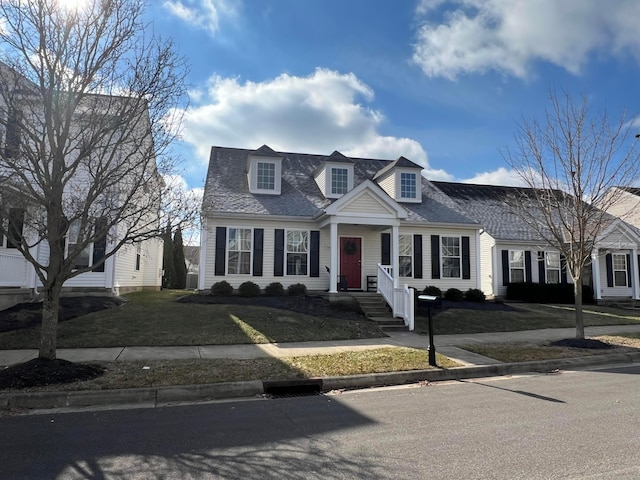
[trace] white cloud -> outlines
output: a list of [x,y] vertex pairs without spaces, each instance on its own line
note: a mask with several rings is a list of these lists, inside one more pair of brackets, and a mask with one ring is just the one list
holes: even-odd
[[210,79],[207,92],[200,92],[198,103],[186,113],[182,139],[195,148],[200,162],[207,164],[211,145],[252,148],[266,144],[275,150],[327,154],[337,150],[346,155],[393,159],[402,155],[427,167],[426,174],[429,178],[451,179],[444,171],[428,169],[427,154],[417,140],[380,135],[379,129],[384,119],[382,113],[365,105],[373,100],[374,92],[353,74],[344,74],[319,68],[307,78],[283,74],[273,79],[258,83],[249,81],[242,83],[237,79],[214,77]]
[[220,27],[219,23],[222,16],[231,17],[235,16],[237,12],[236,7],[236,2],[232,0],[166,0],[163,5],[166,10],[171,14],[191,25],[206,30],[212,34],[217,33]]
[[[605,4],[599,0],[424,0],[418,5],[417,15],[426,19],[426,23],[419,28],[413,58],[427,76],[441,76],[453,79],[462,74],[494,70],[522,78],[528,77],[534,61],[549,62],[577,75],[593,53],[616,54],[623,52],[637,55],[640,39],[637,33],[637,20],[640,16],[640,3],[636,0],[609,0]],[[445,9],[443,22],[438,24],[431,20],[441,8]]]
[[474,176],[474,177],[460,181],[463,183],[493,185],[516,186],[526,186],[521,176],[516,171],[507,169],[503,167],[499,167],[497,170],[479,173]]

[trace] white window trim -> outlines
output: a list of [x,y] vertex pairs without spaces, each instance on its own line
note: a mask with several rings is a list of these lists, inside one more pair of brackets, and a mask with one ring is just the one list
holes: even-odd
[[[549,284],[549,271],[558,271],[558,284],[562,282],[562,274],[561,272],[562,268],[562,264],[561,257],[559,252],[551,251],[545,251],[544,254],[545,276],[545,283]],[[558,257],[558,267],[552,267],[550,268],[547,261],[547,256],[550,254],[556,254]],[[526,264],[525,267],[526,269]]]
[[[310,245],[311,239],[310,230],[302,229],[298,229],[292,228],[290,229],[285,229],[284,240],[284,257],[283,261],[284,263],[283,268],[284,276],[296,278],[300,278],[309,277],[310,263]],[[293,231],[300,232],[307,232],[307,273],[298,275],[299,274],[288,274],[288,254],[291,253],[296,254],[301,252],[288,252],[288,233]]]
[[[462,279],[462,236],[450,235],[440,235],[440,275],[442,279]],[[449,276],[444,275],[444,258],[459,258],[459,274],[457,277]],[[445,238],[457,238],[458,240],[459,255],[457,257],[453,256],[445,256],[443,253],[444,244],[443,239]]]
[[[417,198],[418,189],[417,188],[417,174],[414,172],[399,172],[399,178],[400,182],[399,187],[399,195],[402,200],[413,200]],[[402,184],[402,179],[403,175],[408,176],[413,176],[413,184],[414,196],[407,196],[403,195]]]
[[333,169],[347,169],[347,188],[345,193],[347,193],[353,189],[354,183],[354,174],[353,165],[341,164],[327,164],[325,167],[325,198],[338,198],[343,197],[344,193],[339,194],[337,193],[332,193],[332,177]]
[[[253,273],[253,265],[254,247],[255,249],[254,240],[254,228],[246,226],[228,226],[226,234],[225,257],[225,269],[226,275],[244,277],[251,276]],[[230,251],[229,248],[230,230],[235,229],[250,230],[250,238],[251,242],[249,268],[249,273],[229,273],[229,255]],[[239,250],[239,252],[245,252],[245,250]]]
[[142,263],[142,245],[139,241],[136,245],[136,249],[134,263],[134,271],[138,272],[141,271]]
[[[276,162],[272,161],[266,161],[256,160],[256,191],[265,191],[272,192],[276,190],[276,179],[277,167]],[[273,188],[261,188],[258,186],[259,182],[259,173],[261,165],[269,165],[273,166]]]
[[[258,194],[278,195],[281,193],[282,173],[282,164],[281,159],[264,157],[256,157],[250,159],[248,175],[248,179],[249,189],[251,193]],[[275,165],[274,180],[274,189],[257,189],[258,163],[269,163]]]
[[[93,260],[94,242],[90,242],[87,247],[89,248],[89,254],[88,265],[80,267],[81,268],[87,268],[93,266]],[[68,259],[69,251],[69,247],[71,243],[69,239],[69,231],[68,229],[65,241],[65,246],[64,257]],[[78,270],[79,268],[76,268],[74,264],[74,270]],[[77,245],[75,242],[73,245]],[[68,227],[71,228],[71,226]]]
[[[409,257],[410,257],[411,274],[407,276],[403,275],[400,275],[400,271],[398,275],[404,278],[413,278],[414,270],[414,238],[413,234],[399,234],[398,239],[399,244],[400,242],[400,237],[409,237],[410,240],[411,250]],[[400,261],[401,255],[398,247],[398,265],[400,269]],[[405,257],[407,255],[402,255]]]
[[[413,169],[399,169],[394,172],[395,192],[395,199],[397,202],[412,203],[421,203],[422,197],[421,173]],[[415,174],[415,185],[416,197],[402,197],[402,174]]]
[[[512,278],[512,270],[522,270],[523,276],[522,282],[526,282],[527,274],[526,270],[525,251],[524,249],[510,249],[508,254],[509,270],[509,282],[514,284],[514,280]],[[511,252],[522,252],[522,267],[512,267]]]
[[[613,285],[615,287],[628,287],[628,275],[627,254],[617,253],[612,255],[612,263]],[[623,271],[622,269],[615,269],[615,257],[623,257],[624,263],[624,276],[625,282],[624,280],[624,285],[617,284],[616,279],[616,272],[619,272]]]

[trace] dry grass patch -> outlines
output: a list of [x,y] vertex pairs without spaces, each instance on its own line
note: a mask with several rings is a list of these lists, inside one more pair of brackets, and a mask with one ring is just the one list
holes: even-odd
[[[96,379],[65,384],[25,389],[20,391],[66,391],[95,390],[182,385],[207,384],[238,381],[261,380],[278,380],[330,376],[341,376],[359,374],[429,369],[427,351],[402,347],[390,347],[357,352],[348,352],[330,355],[321,355],[280,358],[265,358],[246,360],[212,359],[208,360],[202,359],[160,361],[102,362],[94,364],[105,368],[105,373]],[[438,365],[445,368],[461,366],[441,355],[437,355]]]
[[461,345],[460,348],[507,363],[512,363],[555,359],[572,358],[587,356],[617,353],[623,353],[633,351],[640,347],[640,338],[633,342],[621,337],[603,336],[593,338],[614,346],[614,348],[605,349],[578,348],[555,346],[546,344],[522,343],[501,344],[497,343],[477,345]]

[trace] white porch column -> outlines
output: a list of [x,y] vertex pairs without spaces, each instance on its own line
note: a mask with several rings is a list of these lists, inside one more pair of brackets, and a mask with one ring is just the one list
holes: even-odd
[[398,288],[399,262],[399,226],[392,226],[391,245],[391,251],[392,259],[391,263],[392,267],[392,273],[394,288]]
[[[205,273],[207,272],[206,265],[207,258],[208,238],[208,234],[207,223],[206,218],[202,218],[201,222],[200,239],[200,254],[198,270],[198,290],[206,290]],[[159,261],[159,269],[163,268],[162,267],[162,260]]]
[[638,274],[638,257],[637,248],[632,248],[632,256],[631,260],[632,264],[631,274],[632,278],[631,280],[632,290],[633,299],[640,299],[640,289],[638,284],[640,278]]
[[339,273],[338,257],[339,253],[338,240],[338,225],[332,222],[330,225],[330,276],[329,293],[337,293],[337,280]]
[[598,248],[594,248],[595,252],[591,254],[592,275],[592,279],[594,294],[596,300],[601,300],[600,275]]

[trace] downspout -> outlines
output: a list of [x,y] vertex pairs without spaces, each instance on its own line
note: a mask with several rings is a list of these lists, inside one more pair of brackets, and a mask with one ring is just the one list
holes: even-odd
[[206,267],[205,269],[207,255],[206,254],[208,240],[207,235],[207,225],[206,218],[201,218],[200,243],[200,256],[198,268],[198,290],[203,291],[205,290],[205,280],[203,272],[206,272]]

